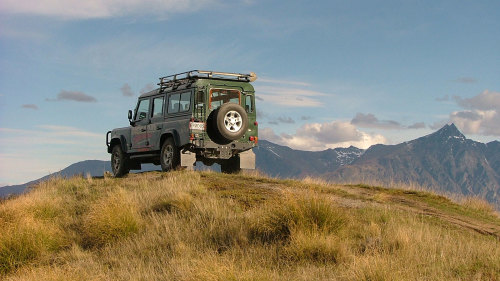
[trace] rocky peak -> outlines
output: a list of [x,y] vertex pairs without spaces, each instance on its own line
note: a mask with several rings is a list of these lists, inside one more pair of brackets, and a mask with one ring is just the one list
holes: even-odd
[[462,141],[466,139],[466,137],[460,132],[453,122],[452,124],[448,124],[443,127],[439,130],[429,136],[433,138],[439,139],[439,140],[444,142],[453,139],[461,140]]

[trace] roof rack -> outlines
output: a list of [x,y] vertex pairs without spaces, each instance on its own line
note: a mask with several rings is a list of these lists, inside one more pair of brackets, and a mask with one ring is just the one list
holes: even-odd
[[191,70],[193,71],[188,71],[159,78],[161,82],[157,84],[162,88],[168,87],[173,84],[177,82],[181,82],[189,80],[191,78],[208,78],[212,79],[235,80],[241,81],[252,82],[257,79],[257,75],[251,71],[250,74],[231,73],[227,72],[222,72],[199,70]]

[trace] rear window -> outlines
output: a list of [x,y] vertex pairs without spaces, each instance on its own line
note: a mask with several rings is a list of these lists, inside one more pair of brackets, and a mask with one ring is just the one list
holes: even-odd
[[252,113],[254,109],[254,101],[253,96],[249,95],[246,95],[245,98],[245,109],[247,113]]
[[222,104],[230,102],[233,103],[240,104],[240,93],[238,90],[226,89],[212,89],[210,92],[210,103],[209,108],[214,109],[216,109],[222,105]]

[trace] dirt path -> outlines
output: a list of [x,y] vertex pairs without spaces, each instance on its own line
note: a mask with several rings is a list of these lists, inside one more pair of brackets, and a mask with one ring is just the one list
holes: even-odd
[[392,196],[390,199],[392,203],[399,208],[419,214],[424,215],[435,217],[454,225],[473,230],[479,233],[487,235],[491,235],[495,237],[500,240],[500,225],[491,223],[488,223],[478,219],[475,219],[469,216],[464,216],[457,214],[451,214],[438,209],[431,206],[423,202],[402,197],[403,196]]
[[482,234],[494,236],[500,241],[500,218],[494,222],[489,223],[481,219],[476,219],[470,216],[462,215],[455,213],[447,212],[434,207],[421,200],[417,200],[408,195],[396,194],[391,194],[391,192],[383,192],[385,190],[364,188],[350,185],[339,185],[338,188],[347,192],[353,195],[358,196],[364,200],[372,200],[377,194],[383,197],[383,201],[392,203],[391,205],[400,209],[427,216],[435,217],[454,225],[472,230]]

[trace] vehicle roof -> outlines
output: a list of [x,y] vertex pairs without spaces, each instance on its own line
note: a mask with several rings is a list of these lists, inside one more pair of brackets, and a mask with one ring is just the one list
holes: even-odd
[[[179,82],[175,84],[175,90],[173,87],[165,88],[158,88],[140,95],[139,98],[143,98],[161,94],[161,92],[167,93],[170,92],[175,91],[192,88],[194,83],[197,87],[198,86],[212,85],[210,84],[228,87],[240,87],[246,92],[254,92],[253,86],[247,81],[237,81],[229,79],[214,78],[196,77],[190,77],[192,78],[177,80]],[[224,84],[220,85],[223,80]]]

